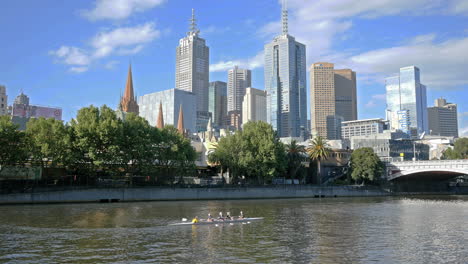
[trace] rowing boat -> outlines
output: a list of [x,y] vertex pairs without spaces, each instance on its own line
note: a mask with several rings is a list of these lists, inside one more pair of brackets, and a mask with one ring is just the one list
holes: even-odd
[[239,223],[244,223],[248,222],[253,221],[263,220],[263,217],[257,217],[255,218],[244,218],[240,219],[224,220],[213,219],[213,221],[200,220],[196,223],[188,222],[184,222],[169,224],[172,225],[177,225],[175,226],[184,225],[201,225],[220,224]]

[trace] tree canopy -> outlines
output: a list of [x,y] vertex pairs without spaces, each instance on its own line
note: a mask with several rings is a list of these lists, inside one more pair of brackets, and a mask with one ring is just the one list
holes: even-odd
[[443,159],[449,159],[447,160],[456,159],[468,159],[468,138],[460,138],[455,141],[453,149],[450,148],[446,150],[443,154],[442,160]]
[[383,164],[379,158],[374,152],[372,148],[360,148],[353,151],[350,162],[351,164],[351,177],[354,181],[358,182],[359,181],[364,182],[368,181],[369,183],[373,181],[383,173]]

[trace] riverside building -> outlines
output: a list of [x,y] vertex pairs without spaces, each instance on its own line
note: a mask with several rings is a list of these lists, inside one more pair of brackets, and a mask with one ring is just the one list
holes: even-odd
[[214,82],[210,82],[209,87],[208,106],[208,110],[211,114],[214,127],[219,128],[224,127],[224,121],[227,114],[227,83],[220,81],[216,81]]
[[0,116],[3,115],[7,115],[8,113],[8,107],[7,100],[8,98],[6,92],[6,87],[2,85],[0,85]]
[[249,121],[262,121],[266,122],[266,92],[263,90],[248,87],[246,90],[245,97],[244,95],[242,106],[242,123],[243,125]]
[[435,100],[435,106],[428,108],[428,112],[429,130],[431,135],[444,136],[458,138],[458,129],[457,108],[457,104],[448,103],[444,98],[440,98]]
[[183,127],[191,132],[196,132],[196,113],[195,96],[193,93],[176,89],[171,89],[144,95],[138,97],[138,103],[140,107],[140,116],[144,118],[153,126],[157,126],[158,114],[159,116],[161,105],[162,107],[162,114],[164,122],[164,125],[169,125],[178,126],[179,111],[180,111],[182,105],[183,112],[184,114]]
[[265,57],[265,64],[264,68],[267,111],[267,121],[277,133],[279,137],[304,137],[307,122],[306,75],[306,49],[305,45],[295,40],[294,37],[288,34],[288,12],[283,4],[282,15],[282,34],[274,38],[273,41],[265,45],[264,49]]
[[227,90],[228,94],[227,103],[227,111],[232,111],[236,110],[242,112],[242,103],[244,96],[246,93],[246,89],[251,86],[251,71],[247,69],[242,69],[235,66],[234,68],[228,71],[228,81]]
[[390,125],[392,130],[401,130],[406,132],[414,138],[416,138],[424,132],[429,133],[428,124],[427,104],[426,91],[426,86],[420,83],[420,69],[414,66],[400,68],[399,74],[395,76],[386,78],[387,120],[390,120]]
[[349,139],[354,136],[365,136],[384,133],[388,126],[388,122],[380,118],[375,118],[373,119],[369,119],[349,121],[342,122],[341,127],[342,132],[341,133],[342,139]]

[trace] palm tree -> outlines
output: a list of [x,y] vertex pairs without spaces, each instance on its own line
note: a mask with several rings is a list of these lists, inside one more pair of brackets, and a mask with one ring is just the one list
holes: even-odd
[[293,140],[289,143],[291,144],[286,144],[285,147],[287,155],[288,167],[289,175],[291,179],[295,176],[297,172],[301,167],[301,163],[303,158],[303,154],[306,153],[305,147],[301,145],[297,144],[297,140]]
[[311,140],[309,149],[307,147],[307,152],[312,160],[317,160],[318,170],[317,174],[318,178],[318,183],[321,184],[321,160],[325,159],[329,156],[330,150],[329,146],[327,142],[323,137],[319,136]]

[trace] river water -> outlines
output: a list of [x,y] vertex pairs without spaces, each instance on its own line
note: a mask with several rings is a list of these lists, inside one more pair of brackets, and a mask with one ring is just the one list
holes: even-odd
[[[0,207],[0,263],[468,263],[468,197],[459,196],[439,197],[400,198],[332,198],[310,199],[255,200],[168,202],[93,204],[26,205]],[[186,218],[229,211],[236,216],[241,209],[249,217],[264,217],[263,221],[241,224],[213,226],[167,226]]]

